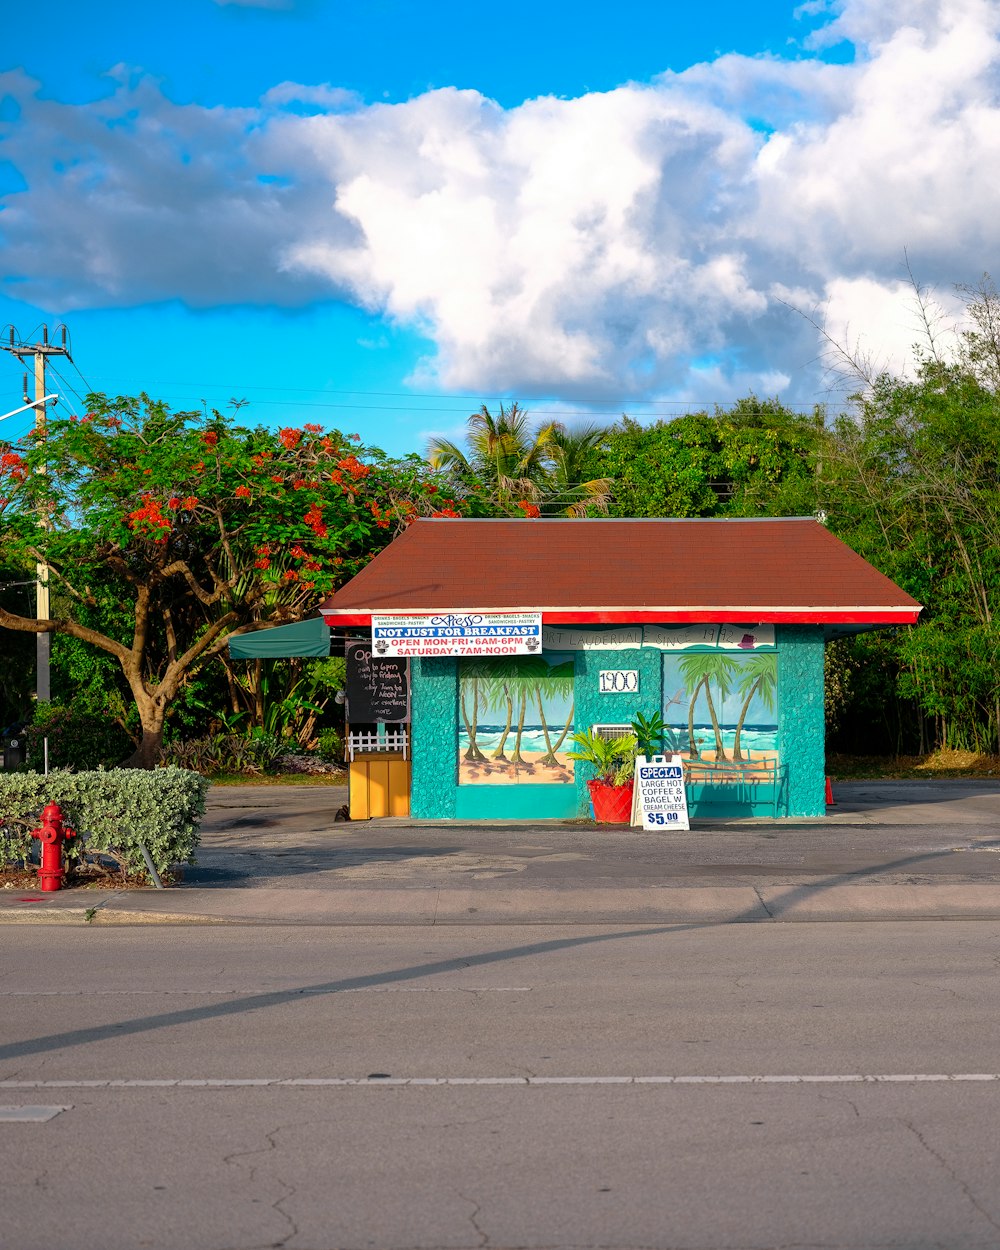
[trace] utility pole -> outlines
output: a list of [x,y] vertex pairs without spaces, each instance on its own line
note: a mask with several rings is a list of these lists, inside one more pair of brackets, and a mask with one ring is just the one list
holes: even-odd
[[[9,343],[0,342],[0,348],[23,360],[33,356],[34,392],[35,421],[39,439],[43,441],[45,432],[47,399],[46,390],[46,361],[49,356],[63,356],[72,361],[67,342],[67,330],[65,325],[61,325],[61,346],[50,344],[48,326],[42,325],[42,341],[30,344],[21,341],[12,325],[9,331]],[[40,633],[36,634],[36,701],[51,702],[51,633]],[[49,571],[45,563],[39,562],[36,567],[36,620],[50,620]],[[44,512],[39,523],[44,528],[48,528],[50,521]],[[27,375],[25,375],[24,396],[25,404],[30,403],[27,391]]]

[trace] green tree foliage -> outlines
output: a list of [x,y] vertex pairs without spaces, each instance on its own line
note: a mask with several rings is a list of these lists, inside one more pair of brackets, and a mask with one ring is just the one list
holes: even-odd
[[610,480],[599,476],[585,480],[584,464],[604,432],[593,427],[572,432],[556,421],[532,429],[527,413],[515,402],[493,414],[485,404],[468,419],[467,445],[464,449],[446,438],[432,440],[428,448],[428,460],[432,468],[448,474],[465,497],[483,496],[488,510],[498,514],[536,517],[543,514],[577,516],[606,512]]
[[750,397],[712,415],[695,413],[645,426],[625,416],[604,435],[584,462],[583,472],[612,479],[610,514],[621,517],[695,517],[812,514],[816,509],[814,469],[823,439],[823,411],[805,417],[782,407],[778,401]]
[[989,373],[959,352],[952,361],[921,358],[914,381],[883,375],[859,402],[857,414],[840,419],[832,432],[824,491],[832,526],[842,538],[926,606],[919,626],[892,636],[891,646],[869,639],[852,645],[854,658],[876,662],[889,680],[885,697],[900,696],[916,708],[908,728],[902,725],[896,745],[912,750],[939,746],[996,752],[1000,743],[1000,631],[997,620],[1000,609],[1000,396],[988,383]]
[[4,558],[16,569],[47,561],[54,590],[53,619],[40,624],[27,614],[0,605],[0,625],[21,632],[51,631],[73,638],[116,661],[136,709],[142,736],[132,762],[149,767],[158,758],[167,713],[193,675],[224,650],[231,635],[257,625],[290,622],[312,612],[322,597],[357,571],[416,514],[461,516],[460,507],[442,495],[417,456],[393,461],[377,450],[357,447],[358,438],[312,426],[275,432],[244,427],[222,414],[175,413],[147,396],[111,398],[93,394],[87,417],[49,420],[43,439],[33,431],[23,446],[5,449],[0,457],[0,515]]

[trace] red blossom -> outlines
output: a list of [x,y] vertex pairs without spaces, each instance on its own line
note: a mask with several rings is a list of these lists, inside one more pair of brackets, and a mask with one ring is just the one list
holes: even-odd
[[305,424],[304,429],[307,432],[313,434],[321,434],[323,431],[323,426],[318,424]]
[[198,498],[193,496],[188,496],[183,499],[180,506],[185,510],[192,511],[198,506]]
[[251,498],[251,490],[245,485],[236,486],[234,493],[237,498]]
[[351,455],[338,461],[338,467],[343,470],[349,473],[354,480],[359,480],[365,478],[370,472],[369,466],[363,464],[358,461],[355,456]]
[[295,448],[301,440],[302,434],[301,430],[293,428],[287,428],[279,431],[279,438],[284,447],[290,450]]
[[328,532],[327,526],[322,522],[322,510],[319,504],[313,504],[303,517],[305,524],[311,528],[316,535],[321,538],[326,536]]
[[254,568],[266,570],[270,567],[270,560],[266,557],[261,557],[254,561]]
[[526,499],[522,499],[517,502],[517,506],[522,510],[526,518],[536,518],[540,516],[540,509],[537,504],[533,503]]
[[204,444],[209,447],[215,447],[218,442],[218,434],[214,431],[207,431],[201,436]]
[[271,475],[271,481],[276,484],[282,484],[284,480],[283,475]]
[[167,507],[172,510],[176,510],[180,504],[180,499],[175,496],[171,496],[167,502]]
[[126,523],[134,532],[146,526],[154,532],[152,536],[156,542],[165,542],[167,534],[172,528],[171,523],[162,515],[160,502],[146,493],[143,497],[142,506],[129,514]]

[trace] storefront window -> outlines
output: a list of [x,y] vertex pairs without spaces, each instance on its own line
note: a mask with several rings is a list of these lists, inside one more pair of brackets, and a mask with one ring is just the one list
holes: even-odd
[[459,785],[534,784],[569,784],[573,782],[573,761],[566,756],[572,745],[574,709],[574,657],[565,653],[548,653],[542,656],[511,657],[486,660],[464,659],[459,662]]
[[669,727],[668,749],[688,759],[719,765],[729,763],[745,767],[768,761],[778,762],[777,733],[777,652],[763,651],[748,654],[708,650],[663,655],[663,719]]

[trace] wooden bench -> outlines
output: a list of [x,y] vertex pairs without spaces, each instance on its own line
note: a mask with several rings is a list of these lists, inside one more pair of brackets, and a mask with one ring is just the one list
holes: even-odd
[[743,764],[730,761],[719,762],[705,760],[683,761],[686,786],[697,785],[702,787],[697,802],[736,803],[751,803],[769,801],[761,795],[761,787],[770,787],[769,799],[773,816],[778,817],[780,804],[787,781],[787,766],[771,759],[753,761]]

